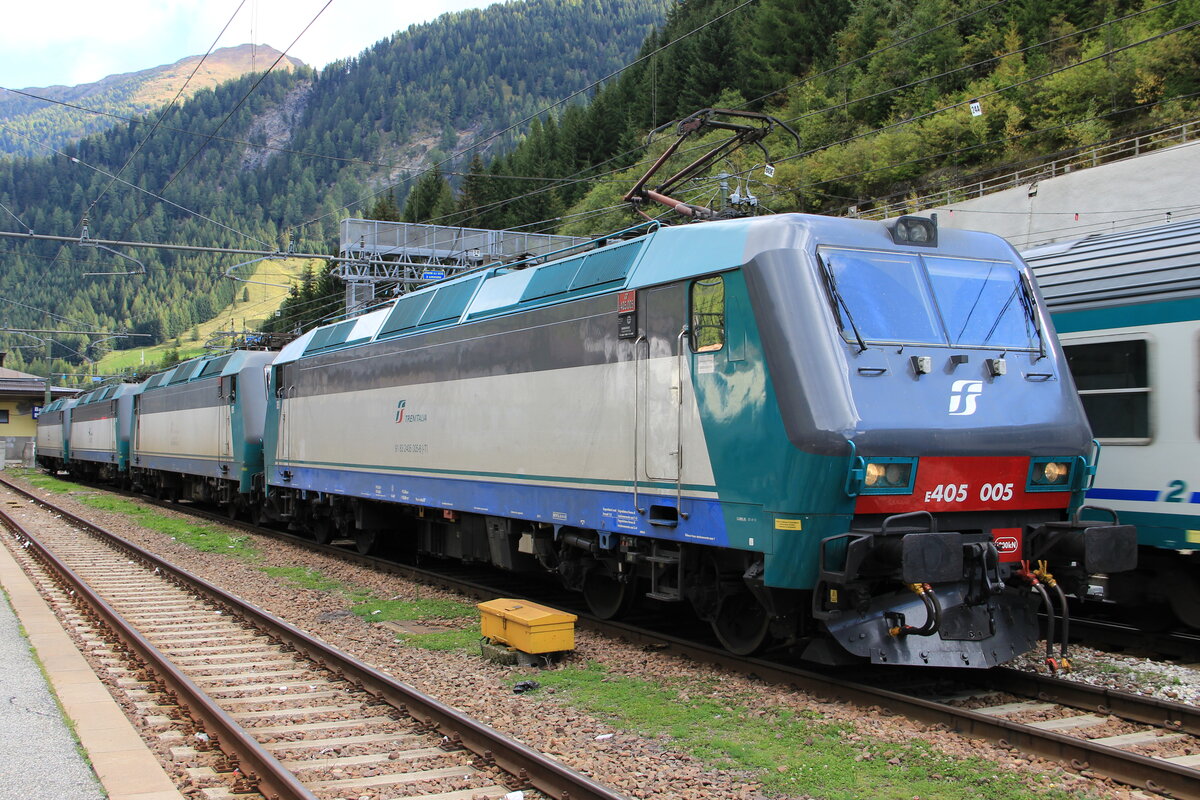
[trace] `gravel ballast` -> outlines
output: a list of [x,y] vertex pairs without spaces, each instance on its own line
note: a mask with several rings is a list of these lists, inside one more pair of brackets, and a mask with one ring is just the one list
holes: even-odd
[[[348,600],[339,593],[304,588],[262,572],[266,567],[301,567],[379,597],[398,599],[462,598],[282,542],[256,539],[262,559],[253,561],[199,552],[165,535],[139,527],[126,516],[80,505],[70,496],[46,492],[46,496],[115,532],[413,685],[634,798],[724,798],[807,797],[811,795],[768,793],[756,775],[711,767],[691,754],[677,750],[666,736],[649,738],[618,728],[604,718],[578,710],[552,691],[513,694],[513,680],[536,676],[536,670],[499,666],[462,651],[432,651],[404,645],[392,630],[347,612]],[[1102,779],[1077,775],[1051,762],[869,708],[825,701],[793,689],[767,685],[750,677],[581,631],[576,633],[576,650],[566,663],[576,665],[593,662],[613,673],[661,685],[699,686],[713,699],[754,697],[758,709],[785,710],[844,726],[843,740],[863,745],[856,759],[897,759],[888,748],[918,738],[954,759],[982,758],[1025,782],[1032,796],[1046,792],[1102,798],[1129,798],[1141,795]],[[1073,679],[1128,691],[1140,691],[1174,701],[1191,703],[1200,698],[1200,678],[1193,668],[1075,648]],[[1016,663],[1020,668],[1037,669],[1041,660],[1031,656]],[[179,512],[155,509],[166,516]]]

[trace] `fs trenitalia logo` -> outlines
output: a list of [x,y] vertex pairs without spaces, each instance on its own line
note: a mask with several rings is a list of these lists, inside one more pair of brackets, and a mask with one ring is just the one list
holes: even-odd
[[400,424],[406,421],[410,423],[419,423],[427,421],[427,414],[419,413],[406,413],[406,400],[400,400],[397,404],[395,415],[395,423]]
[[949,415],[963,416],[972,415],[977,411],[976,398],[983,392],[983,382],[976,380],[960,380],[953,382],[948,411]]

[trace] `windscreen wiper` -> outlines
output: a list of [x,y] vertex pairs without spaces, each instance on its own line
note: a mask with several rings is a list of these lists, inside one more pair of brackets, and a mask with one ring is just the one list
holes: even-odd
[[1038,340],[1038,361],[1047,357],[1045,346],[1045,339],[1038,318],[1033,300],[1034,294],[1028,277],[1022,272],[1021,277],[1021,300],[1028,319],[1032,324]]
[[844,312],[845,316],[851,327],[860,349],[860,353],[868,349],[866,344],[858,329],[851,312],[839,289],[831,268],[827,265],[821,254],[817,252],[817,260],[822,270],[827,288],[833,301],[833,309],[836,316],[840,317],[838,310],[839,305]]
[[982,341],[984,345],[992,338],[1003,319],[1014,298],[1019,298],[1028,324],[1032,326],[1035,335],[1038,341],[1038,361],[1046,357],[1043,337],[1034,309],[1024,275],[1022,274],[1018,285],[1014,286],[1012,291],[997,315],[991,327]]

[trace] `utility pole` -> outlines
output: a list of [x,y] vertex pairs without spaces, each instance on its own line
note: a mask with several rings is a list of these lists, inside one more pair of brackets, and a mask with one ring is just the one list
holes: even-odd
[[42,408],[43,410],[52,402],[52,361],[51,357],[53,344],[52,340],[48,339],[45,341],[46,347],[47,373],[45,385],[44,400]]

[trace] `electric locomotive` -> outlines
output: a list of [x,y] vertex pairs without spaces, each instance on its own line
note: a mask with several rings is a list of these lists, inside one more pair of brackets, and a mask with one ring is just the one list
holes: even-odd
[[136,487],[173,500],[183,499],[222,504],[233,514],[256,511],[260,504],[251,500],[256,478],[261,482],[263,425],[266,401],[265,372],[275,353],[261,351],[239,350],[227,354],[190,360],[149,378],[133,395],[128,480]]
[[46,406],[39,415],[36,437],[36,452],[37,463],[44,468],[53,471],[64,469],[68,461],[70,453],[70,437],[71,411],[78,401],[74,398],[57,398]]
[[1082,522],[1077,514],[1096,465],[1089,426],[1031,274],[1006,241],[988,234],[938,229],[933,221],[904,217],[889,224],[790,214],[634,230],[586,253],[482,269],[402,296],[389,308],[311,331],[284,348],[270,366],[261,484],[255,487],[264,516],[311,528],[319,539],[352,535],[364,552],[387,540],[428,555],[491,563],[508,570],[553,572],[603,617],[618,616],[636,602],[691,606],[728,649],[745,654],[773,642],[798,647],[808,659],[987,668],[1032,648],[1037,638],[1036,608],[1051,605],[1047,588],[1079,588],[1090,574],[1129,570],[1137,560],[1134,529],[1111,520]]
[[1141,625],[1170,619],[1157,611],[1169,608],[1184,625],[1200,629],[1200,490],[1200,432],[1197,427],[1200,377],[1200,219],[1049,244],[1024,253],[1046,297],[1091,425],[1106,451],[1094,487],[1088,490],[1088,500],[1109,504],[1138,530],[1139,569],[1094,582],[1090,596],[1112,602],[1136,615]]
[[71,410],[71,424],[72,445],[67,463],[72,474],[89,480],[120,481],[128,472],[130,451],[132,408],[135,396],[142,390],[142,385],[121,383],[98,388],[78,398]]

